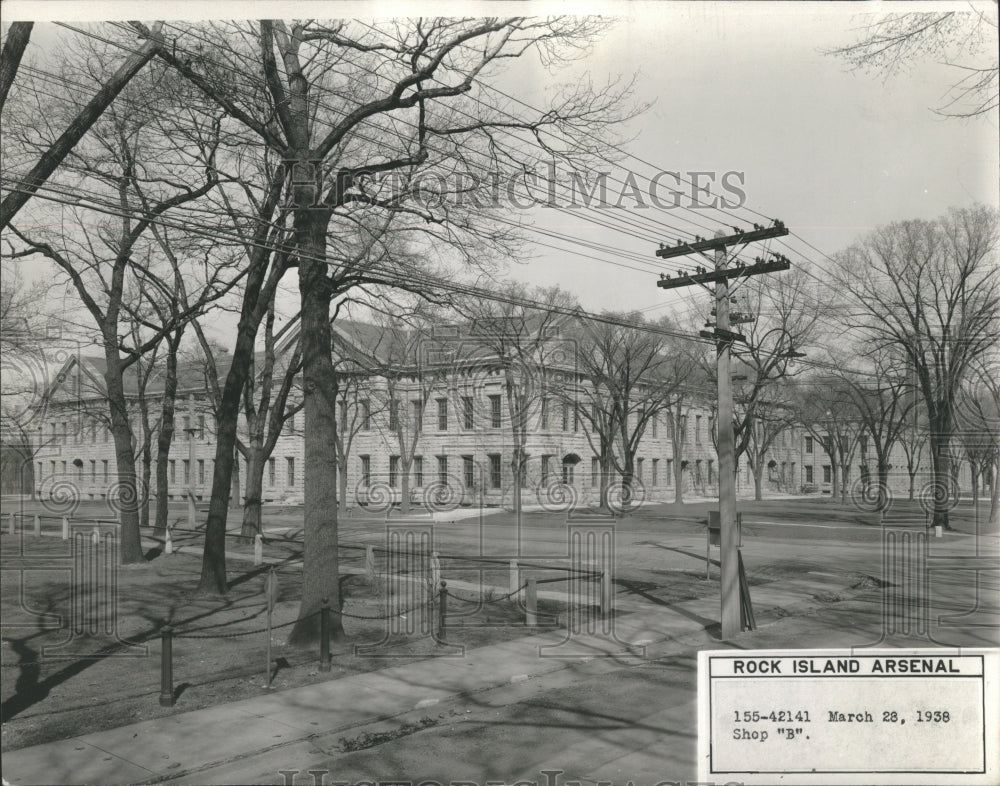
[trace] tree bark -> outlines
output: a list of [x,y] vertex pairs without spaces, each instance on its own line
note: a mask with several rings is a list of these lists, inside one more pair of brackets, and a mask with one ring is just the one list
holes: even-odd
[[[109,406],[118,477],[117,491],[121,522],[121,547],[120,556],[122,565],[144,562],[138,516],[138,494],[132,439],[132,430],[129,422],[124,389],[122,363],[117,350],[117,336],[104,336],[106,370],[104,375]],[[109,504],[111,494],[109,489]]]
[[304,539],[302,600],[297,621],[289,638],[289,644],[300,646],[318,642],[320,626],[319,612],[325,598],[332,609],[330,632],[335,641],[345,637],[340,610],[338,523],[335,492],[330,481],[336,470],[335,450],[337,425],[335,399],[337,386],[331,353],[330,303],[332,290],[329,283],[326,266],[326,233],[330,215],[329,211],[316,208],[299,208],[295,216],[296,241],[299,257],[299,283],[301,302],[301,341],[303,361],[304,427],[306,433],[304,479]]
[[156,53],[161,22],[157,22],[149,39],[140,48],[133,51],[121,66],[76,116],[61,136],[49,147],[29,173],[24,176],[8,193],[0,203],[0,229],[5,228],[27,201],[55,170],[82,137],[101,116],[132,78]]
[[169,491],[168,468],[169,457],[174,431],[176,396],[178,382],[177,375],[177,355],[178,343],[168,339],[168,349],[166,357],[163,399],[161,409],[161,422],[157,442],[157,496],[154,535],[160,538],[165,537],[168,521],[168,499]]
[[263,475],[266,463],[261,446],[251,444],[249,448],[249,456],[246,464],[247,468],[246,487],[241,532],[241,539],[245,542],[252,542],[255,536],[261,532],[262,512]]

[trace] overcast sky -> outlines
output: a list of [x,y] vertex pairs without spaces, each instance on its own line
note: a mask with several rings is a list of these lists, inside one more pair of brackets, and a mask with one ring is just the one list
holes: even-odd
[[[489,13],[600,11],[621,16],[613,30],[595,45],[592,56],[553,77],[526,63],[497,84],[533,106],[541,105],[554,79],[571,79],[587,70],[599,82],[615,74],[636,75],[636,100],[656,103],[625,130],[628,151],[654,166],[631,162],[646,178],[657,170],[715,172],[715,191],[724,172],[740,173],[747,208],[781,219],[819,253],[796,239],[776,248],[799,264],[821,266],[823,253],[833,254],[872,227],[895,220],[936,217],[949,208],[978,202],[999,205],[998,121],[996,113],[967,121],[943,118],[932,110],[942,104],[949,86],[961,75],[955,69],[935,62],[918,62],[892,78],[850,71],[844,62],[821,51],[853,42],[872,13],[891,4],[845,3],[556,3],[477,6]],[[571,290],[591,310],[648,308],[671,301],[655,285],[656,274],[613,266],[611,254],[599,254],[605,261],[586,260],[572,250],[560,251],[539,247],[533,260],[512,266],[510,275],[532,283],[559,284]],[[545,209],[530,211],[534,224],[656,259],[649,237],[630,237],[594,226],[581,213],[573,217]],[[146,4],[146,18],[185,18],[244,15],[323,16],[318,3],[296,13],[294,4]],[[135,4],[25,4],[4,0],[5,22],[26,14],[51,18],[134,18]],[[330,6],[330,16],[448,13],[471,13],[469,4],[342,4]],[[713,226],[736,223],[717,213],[644,210],[643,218],[691,227],[692,219]],[[902,10],[967,9],[964,3],[905,3]],[[744,225],[759,218],[745,209],[736,211]],[[996,5],[978,4],[996,20]],[[35,43],[50,41],[41,29]],[[671,233],[664,231],[663,241],[673,244]]]

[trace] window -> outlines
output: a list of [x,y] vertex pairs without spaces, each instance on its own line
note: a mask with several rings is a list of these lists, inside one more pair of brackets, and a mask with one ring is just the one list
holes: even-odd
[[370,403],[369,399],[361,399],[359,402],[359,417],[361,425],[360,426],[361,430],[367,431],[371,429],[371,416]]
[[813,483],[813,468],[810,464],[805,467],[805,483]]
[[[96,460],[90,460],[91,474],[91,481],[96,483],[97,477],[97,464]],[[39,468],[41,468],[41,464],[39,464]]]
[[205,485],[205,459],[198,459],[198,485]]
[[[40,482],[43,477],[43,462],[37,462],[37,473],[36,482]],[[96,475],[96,469],[95,472]]]
[[61,469],[63,476],[67,476],[67,461],[63,460],[61,463]]
[[868,448],[868,439],[867,435],[862,435],[859,441],[860,451],[862,455],[866,455]]
[[443,485],[448,486],[448,456],[441,455],[437,456],[438,476],[438,482]]
[[639,481],[643,481],[644,458],[638,458],[636,462],[636,476]]
[[708,459],[707,462],[708,479],[708,483],[711,484],[714,482],[714,459]]
[[489,454],[490,485],[492,489],[500,489],[502,478],[501,454]]
[[370,474],[371,472],[371,463],[369,455],[360,455],[361,469],[361,486],[366,487],[370,486],[371,480]]
[[688,414],[680,415],[680,434],[679,436],[681,441],[685,441],[687,436],[688,430]]
[[673,459],[666,459],[666,484],[668,487],[673,485],[673,475],[674,471],[673,464]]
[[810,436],[805,436],[805,451],[808,455],[813,453],[813,438]]
[[654,487],[658,485],[658,481],[659,459],[654,458],[652,461],[652,472],[651,483]]
[[497,429],[501,427],[501,395],[490,395],[489,398],[490,402],[491,424],[491,428]]
[[568,485],[572,485],[574,481],[574,465],[567,463],[562,463],[562,483]]
[[475,483],[474,476],[474,461],[472,456],[468,455],[462,455],[463,467],[463,476],[464,486],[467,488],[474,488]]
[[570,405],[564,402],[562,408],[562,415],[561,430],[565,432],[569,430],[570,418]]
[[574,406],[573,409],[573,428],[574,432],[579,432],[580,428],[580,413],[578,407]]
[[422,432],[423,410],[423,402],[420,400],[414,400],[412,403],[412,416],[414,433],[418,433]]
[[656,438],[657,436],[658,429],[657,425],[659,420],[658,416],[653,416],[650,421],[651,437]]
[[[55,476],[56,474],[56,461],[52,460],[51,462],[50,460],[51,470],[51,476]],[[105,481],[107,478],[107,474],[105,470]],[[106,461],[105,464],[107,463]]]
[[413,466],[414,482],[415,486],[420,487],[424,486],[423,469],[423,456],[416,456],[413,460]]
[[183,416],[183,430],[186,436],[190,437],[191,436],[189,432],[191,428],[191,421],[190,416]]
[[446,398],[437,398],[438,430],[441,431],[446,431],[448,428],[448,402]]
[[110,442],[111,438],[111,432],[109,424],[104,424],[103,428],[104,430],[104,443]]
[[397,488],[398,482],[400,456],[396,455],[392,455],[389,459],[389,476],[388,481],[391,488]]
[[823,441],[824,450],[828,453],[832,452],[832,437],[828,434],[824,436]]
[[462,398],[463,414],[463,428],[467,430],[472,430],[474,427],[474,398],[467,396]]
[[109,478],[109,463],[106,459],[102,461],[103,467],[103,478],[106,483]]
[[702,415],[696,415],[695,420],[695,445],[702,445]]
[[170,483],[176,483],[176,460],[169,460],[169,469]]
[[289,433],[294,434],[296,429],[296,413],[292,413],[288,418],[287,422],[288,424]]
[[548,420],[549,406],[548,398],[542,397],[540,404],[540,426],[541,430],[547,430],[549,426]]
[[77,477],[78,481],[82,483],[84,479],[84,470],[82,461],[81,460],[78,468]]
[[591,464],[591,488],[598,488],[600,484],[600,478],[601,474],[600,467],[600,461],[598,457],[592,457]]
[[296,478],[295,475],[295,457],[286,457],[286,479],[287,487],[294,487]]
[[268,463],[268,484],[271,488],[275,485],[276,475],[276,458],[269,458]]
[[827,484],[831,483],[832,473],[830,465],[824,465],[822,469],[823,469],[823,483]]
[[390,432],[395,432],[399,430],[398,405],[399,402],[394,398],[390,400],[389,411],[389,422],[388,427]]
[[541,455],[541,483],[546,484],[550,478],[551,468],[551,455]]
[[190,461],[187,459],[183,459],[183,482],[186,486],[190,485],[190,470],[191,472]]
[[695,462],[695,480],[696,484],[701,485],[702,481],[702,460],[698,458]]
[[198,415],[197,422],[197,432],[198,439],[205,439],[205,416],[202,414]]

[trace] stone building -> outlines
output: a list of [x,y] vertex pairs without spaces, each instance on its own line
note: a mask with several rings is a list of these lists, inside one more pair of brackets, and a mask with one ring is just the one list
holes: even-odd
[[[540,371],[522,363],[517,373],[540,375],[536,382],[520,386],[529,404],[513,412],[499,357],[481,348],[468,350],[476,336],[453,326],[436,329],[409,344],[372,324],[339,320],[335,324],[334,355],[343,384],[337,398],[342,439],[350,444],[338,483],[347,506],[398,503],[405,492],[417,505],[432,497],[436,504],[501,506],[512,504],[515,480],[512,462],[518,433],[523,433],[522,504],[547,506],[570,492],[581,506],[598,502],[601,480],[594,439],[580,400],[575,405],[567,390],[588,385],[565,359]],[[105,500],[117,485],[115,456],[103,390],[103,359],[75,356],[66,362],[48,393],[37,431],[32,467],[36,492],[44,499],[57,484],[70,484],[81,500]],[[685,501],[718,495],[718,462],[712,436],[712,390],[689,398],[682,416],[683,450],[677,451],[668,411],[650,420],[635,459],[636,494],[648,501],[674,501],[676,461],[681,461]],[[189,487],[198,501],[209,499],[215,455],[215,425],[203,367],[184,363],[179,370],[174,439],[169,460],[169,499],[183,500]],[[780,434],[768,454],[763,489],[766,494],[830,493],[833,472],[824,450],[804,428],[789,428]],[[301,503],[303,491],[302,412],[287,420],[263,473],[264,502]],[[905,458],[897,445],[889,481],[895,495],[905,495],[909,484]],[[147,407],[155,421],[162,396],[162,378],[152,377],[145,391]],[[753,496],[754,478],[744,456],[737,470],[739,496]],[[139,392],[132,376],[126,388],[134,434],[139,435]],[[851,476],[865,474],[864,458],[858,450]],[[927,455],[919,469],[918,490],[928,481]],[[288,356],[293,334],[278,344],[278,357]],[[245,488],[246,463],[241,460],[239,489]]]

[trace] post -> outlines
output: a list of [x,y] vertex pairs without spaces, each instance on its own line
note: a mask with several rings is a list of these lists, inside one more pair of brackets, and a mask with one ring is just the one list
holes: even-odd
[[35,513],[34,518],[34,533],[35,537],[40,537],[41,531],[40,515]]
[[446,641],[445,625],[447,598],[447,582],[442,580],[440,583],[439,598],[438,623],[438,640],[442,643]]
[[529,627],[535,627],[537,624],[537,586],[535,578],[527,578],[525,610],[525,624]]
[[161,691],[159,697],[159,705],[167,707],[174,706],[175,701],[174,696],[172,672],[172,627],[168,625],[161,630]]
[[268,601],[266,628],[266,634],[267,638],[266,647],[266,661],[265,684],[265,688],[270,689],[271,685],[272,657],[272,625],[273,605]]
[[[193,529],[198,525],[194,522],[196,517],[194,506],[194,435],[196,430],[193,425],[194,421],[192,419],[192,426],[187,430],[188,434],[188,529]],[[188,409],[189,417],[193,419],[194,415],[189,404]]]
[[260,533],[256,533],[254,540],[254,565],[260,565],[263,563],[262,546],[262,537]]
[[600,611],[602,619],[606,619],[610,613],[611,609],[612,588],[611,581],[611,574],[607,571],[602,571],[600,575]]
[[[719,340],[717,346],[718,420],[719,497],[721,534],[720,555],[721,636],[723,640],[732,638],[741,632],[737,555],[735,524],[736,507],[735,488],[735,465],[731,368],[731,341]],[[715,296],[717,327],[721,332],[730,330],[728,279],[722,277],[715,283]],[[724,246],[715,250],[715,271],[727,268],[727,252]],[[724,232],[717,232],[716,237],[724,236]]]
[[706,520],[706,581],[710,581],[710,561],[711,533],[710,518]]
[[431,571],[431,588],[439,586],[441,579],[441,574],[439,553],[435,551],[431,555],[430,563]]
[[166,527],[165,535],[164,548],[164,553],[169,555],[173,553],[173,548],[171,532],[171,528],[169,522]]
[[62,525],[62,540],[69,540],[69,520],[67,516],[63,516],[61,521]]
[[320,626],[320,661],[319,670],[323,672],[329,672],[331,668],[330,639],[330,610],[328,598],[323,598],[321,607]]
[[513,598],[515,592],[516,593],[520,585],[519,578],[519,569],[517,559],[511,559],[509,566],[509,592]]

